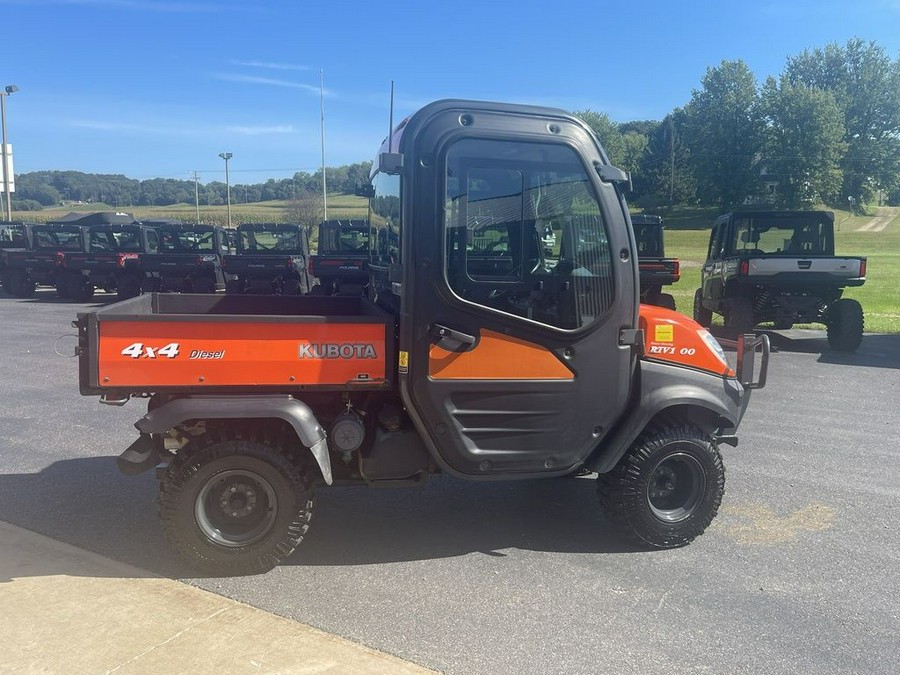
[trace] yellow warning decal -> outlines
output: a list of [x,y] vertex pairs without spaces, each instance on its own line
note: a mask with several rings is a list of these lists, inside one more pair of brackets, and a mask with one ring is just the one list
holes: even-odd
[[657,324],[654,329],[654,342],[674,342],[674,326],[670,324]]
[[400,351],[398,360],[399,372],[402,373],[408,373],[408,362],[409,356],[407,351]]

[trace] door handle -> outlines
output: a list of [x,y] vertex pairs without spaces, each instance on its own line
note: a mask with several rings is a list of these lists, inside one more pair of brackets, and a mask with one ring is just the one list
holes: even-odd
[[429,331],[429,334],[435,344],[446,351],[455,352],[465,352],[472,348],[476,342],[476,337],[438,324],[432,324]]

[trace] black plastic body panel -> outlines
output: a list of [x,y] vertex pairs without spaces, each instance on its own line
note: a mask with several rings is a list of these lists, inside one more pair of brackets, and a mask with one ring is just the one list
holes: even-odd
[[[619,330],[637,325],[638,279],[633,236],[627,222],[627,208],[616,186],[601,181],[596,171],[587,172],[609,230],[609,246],[614,255],[615,299],[604,318],[576,331],[561,330],[488,311],[455,298],[443,274],[443,157],[455,141],[466,138],[569,145],[587,167],[609,165],[593,133],[580,121],[559,110],[463,101],[442,101],[424,108],[407,122],[397,148],[403,156],[401,197],[402,292],[400,312],[400,350],[409,354],[409,373],[400,375],[401,392],[406,408],[442,470],[471,479],[506,479],[566,474],[583,463],[612,425],[618,421],[627,402],[635,360],[631,348],[618,343]],[[486,330],[546,348],[573,372],[570,380],[440,380],[429,378],[430,327],[434,322],[476,337]]]

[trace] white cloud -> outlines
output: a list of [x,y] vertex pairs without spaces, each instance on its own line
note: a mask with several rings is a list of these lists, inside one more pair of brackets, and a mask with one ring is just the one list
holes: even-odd
[[230,126],[224,127],[223,132],[232,133],[247,135],[287,134],[292,134],[296,131],[293,125],[286,125],[254,126]]
[[246,61],[234,60],[229,63],[238,66],[269,69],[276,70],[301,71],[306,71],[311,70],[309,66],[294,64],[254,61]]
[[141,124],[91,119],[76,119],[66,122],[70,126],[90,130],[113,133],[167,136],[220,136],[228,134],[237,134],[249,136],[276,135],[295,134],[297,129],[291,124],[257,125],[238,125],[192,126],[187,125],[177,126],[147,122]]
[[[213,78],[224,81],[271,86],[300,89],[318,95],[320,90],[317,86],[307,84],[272,78],[235,74],[216,73],[212,75]],[[325,96],[329,95],[328,90],[325,90]]]

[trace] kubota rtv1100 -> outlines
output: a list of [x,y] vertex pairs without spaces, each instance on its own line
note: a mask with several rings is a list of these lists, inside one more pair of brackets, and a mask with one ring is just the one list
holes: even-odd
[[[118,461],[127,474],[159,467],[159,511],[170,541],[199,566],[215,573],[253,573],[269,569],[291,553],[308,530],[315,488],[335,484],[414,485],[439,472],[474,480],[530,479],[596,472],[601,506],[624,533],[651,547],[680,547],[702,533],[717,513],[725,484],[719,444],[733,443],[752,388],[763,385],[769,348],[765,337],[740,339],[734,370],[716,340],[693,320],[662,308],[640,305],[636,249],[622,190],[628,176],[611,165],[591,130],[577,118],[552,109],[465,101],[440,101],[424,108],[399,125],[377,156],[368,193],[370,238],[368,297],[146,295],[79,316],[81,391],[113,404],[145,396],[149,410],[136,424],[139,435]],[[548,228],[557,235],[551,248],[544,241]]]

